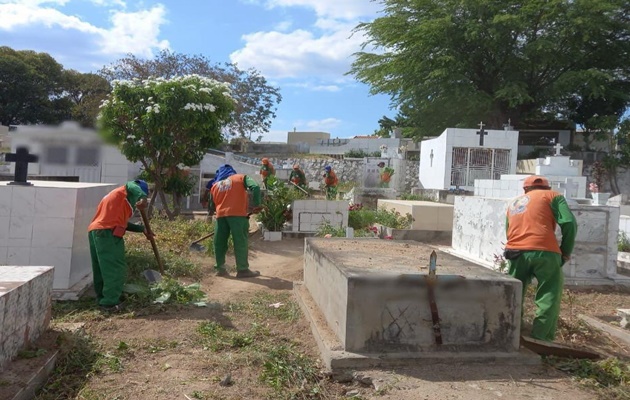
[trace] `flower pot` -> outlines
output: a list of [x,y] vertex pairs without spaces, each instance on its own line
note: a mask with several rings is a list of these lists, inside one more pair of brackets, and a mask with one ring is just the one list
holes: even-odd
[[592,193],[593,203],[593,205],[606,205],[607,202],[610,196],[610,193],[605,193],[595,192],[597,193]]
[[263,240],[268,241],[278,241],[282,240],[282,231],[265,231],[263,234]]

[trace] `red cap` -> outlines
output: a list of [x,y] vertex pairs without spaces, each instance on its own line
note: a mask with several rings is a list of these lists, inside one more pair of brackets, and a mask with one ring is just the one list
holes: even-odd
[[542,187],[550,187],[550,185],[548,179],[542,176],[537,176],[533,175],[528,177],[524,180],[523,185],[524,188],[531,187],[539,186]]

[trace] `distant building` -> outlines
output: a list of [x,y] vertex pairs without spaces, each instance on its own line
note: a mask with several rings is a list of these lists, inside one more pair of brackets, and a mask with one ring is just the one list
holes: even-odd
[[[101,138],[94,129],[83,128],[76,122],[66,122],[58,126],[34,125],[20,125],[8,132],[11,144],[11,151],[15,152],[18,147],[27,147],[30,153],[39,155],[39,162],[29,164],[28,173],[32,176],[77,176],[80,182],[107,183],[122,184],[130,179],[134,179],[139,173],[139,165],[129,162],[116,147],[104,144]],[[10,172],[14,172],[14,165],[11,163]]]
[[326,140],[330,139],[330,133],[324,132],[307,132],[289,131],[287,138],[287,143],[290,145],[298,145],[304,143],[310,145],[314,145],[318,144],[322,140]]

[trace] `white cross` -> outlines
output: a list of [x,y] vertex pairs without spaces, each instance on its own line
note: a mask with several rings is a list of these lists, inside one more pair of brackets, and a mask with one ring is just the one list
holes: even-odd
[[561,156],[560,150],[564,148],[563,147],[560,143],[558,143],[554,146],[553,146],[555,150],[556,151],[555,156]]
[[430,158],[430,165],[432,168],[433,157],[434,159],[433,149],[431,149]]
[[482,123],[484,122],[480,122],[479,125],[480,129],[483,130],[483,127],[486,125]]

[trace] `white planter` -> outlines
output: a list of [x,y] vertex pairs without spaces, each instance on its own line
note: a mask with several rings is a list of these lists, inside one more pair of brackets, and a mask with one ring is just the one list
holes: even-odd
[[278,241],[282,240],[282,231],[265,231],[263,234],[263,240],[268,241]]
[[606,205],[607,202],[610,196],[610,193],[592,193],[593,203],[593,205]]

